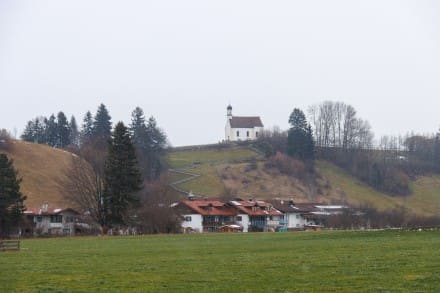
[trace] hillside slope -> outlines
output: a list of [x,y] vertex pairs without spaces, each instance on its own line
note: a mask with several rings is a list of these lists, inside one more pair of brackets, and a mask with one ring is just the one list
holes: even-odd
[[48,203],[50,207],[59,207],[61,208],[70,206],[69,202],[62,193],[63,190],[60,184],[62,178],[72,159],[72,154],[62,150],[52,148],[46,145],[35,144],[19,141],[14,141],[11,151],[0,151],[0,152],[5,153],[14,160],[14,166],[18,171],[20,176],[23,180],[21,186],[22,193],[28,197],[24,204],[29,208],[40,207],[44,203]]
[[[264,160],[260,155],[245,147],[235,147],[231,149],[180,151],[172,152],[168,158],[170,166],[178,170],[184,170],[201,176],[175,186],[179,189],[192,192],[196,194],[211,197],[233,196],[248,197],[255,197],[263,199],[276,198],[291,198],[298,202],[306,202],[347,203],[354,206],[371,206],[380,210],[384,210],[404,207],[413,213],[421,215],[440,215],[440,175],[419,177],[412,185],[412,195],[407,197],[393,197],[375,190],[350,175],[330,162],[322,161],[316,162],[316,170],[319,175],[315,183],[308,183],[286,175],[281,174],[278,170],[264,167]],[[251,159],[257,160],[257,164],[250,164]],[[185,178],[181,174],[177,177],[180,181]]]

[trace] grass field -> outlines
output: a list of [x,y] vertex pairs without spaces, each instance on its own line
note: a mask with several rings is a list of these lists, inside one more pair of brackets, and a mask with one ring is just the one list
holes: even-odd
[[379,231],[375,232],[317,232],[182,235],[164,235],[137,237],[35,239],[22,241],[22,251],[0,253],[0,292],[82,292],[86,291],[135,292],[284,292],[306,291],[325,292],[396,292],[440,292],[440,255],[438,251],[440,240],[440,232]]

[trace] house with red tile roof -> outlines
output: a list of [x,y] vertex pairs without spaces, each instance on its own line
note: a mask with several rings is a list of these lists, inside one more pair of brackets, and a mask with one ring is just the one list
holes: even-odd
[[243,232],[275,231],[282,226],[281,220],[283,220],[284,214],[280,211],[274,208],[272,204],[263,201],[255,200],[244,200],[237,198],[236,200],[230,201],[229,200],[228,204],[233,207],[237,210],[238,216],[237,223],[243,226]]
[[[196,199],[192,200],[182,200],[174,206],[181,215],[183,219],[182,223],[182,227],[185,232],[215,232],[219,231],[219,228],[228,225],[235,225],[236,223],[237,210],[223,202],[217,200],[203,199]],[[237,226],[237,230],[240,230]]]

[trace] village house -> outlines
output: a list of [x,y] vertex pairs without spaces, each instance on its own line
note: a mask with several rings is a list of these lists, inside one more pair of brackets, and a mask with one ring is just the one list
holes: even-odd
[[238,212],[237,218],[237,223],[243,227],[243,232],[275,231],[282,226],[280,223],[284,216],[282,212],[276,209],[269,203],[263,201],[253,200],[244,200],[236,198],[238,199],[229,202],[228,204],[234,207]]
[[307,229],[318,229],[322,227],[327,217],[339,214],[348,207],[341,205],[331,205],[311,203],[296,203],[292,200],[271,200],[270,203],[277,209],[284,213],[283,223],[285,228],[293,230],[294,229],[298,229],[302,230]]
[[221,230],[228,231],[231,229],[241,230],[241,226],[237,227],[236,222],[237,211],[232,207],[226,204],[216,200],[212,200],[204,199],[200,200],[193,199],[195,200],[185,200],[181,201],[174,206],[179,212],[181,215],[183,220],[181,225],[184,232],[216,232]]
[[227,119],[225,129],[225,141],[237,141],[254,140],[258,138],[262,133],[264,127],[259,116],[254,116],[245,117],[239,116],[232,116],[232,106],[228,104],[227,111]]
[[24,211],[25,225],[22,233],[26,236],[38,236],[42,235],[53,236],[71,236],[75,235],[75,225],[76,219],[79,214],[78,212],[70,208],[63,209],[61,208],[49,208],[47,204],[45,204],[40,208],[30,208]]

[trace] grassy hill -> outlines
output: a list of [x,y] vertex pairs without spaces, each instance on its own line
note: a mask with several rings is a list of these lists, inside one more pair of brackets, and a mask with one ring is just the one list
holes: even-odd
[[[171,152],[168,158],[169,165],[175,169],[202,175],[198,177],[176,185],[179,189],[210,197],[232,196],[248,197],[252,196],[264,199],[273,198],[292,198],[298,202],[305,202],[309,201],[333,203],[347,203],[355,206],[366,205],[382,210],[404,207],[416,214],[425,215],[438,215],[440,211],[440,175],[420,177],[412,183],[412,195],[405,197],[393,197],[375,190],[351,176],[342,169],[327,161],[316,161],[316,170],[319,175],[317,184],[307,183],[293,177],[281,174],[278,170],[264,167],[264,159],[257,153],[247,147],[233,147],[229,149],[215,150],[188,150]],[[251,165],[251,159],[257,160],[256,167]],[[179,180],[184,179],[184,175],[178,174]],[[171,174],[174,180],[176,174]]]
[[39,207],[46,202],[52,207],[67,207],[69,204],[62,192],[62,188],[60,182],[66,169],[69,165],[72,159],[72,154],[62,150],[52,148],[46,145],[35,144],[19,141],[14,141],[13,145],[10,151],[0,151],[0,152],[5,153],[14,160],[14,166],[18,171],[20,176],[23,180],[21,186],[22,193],[28,197],[25,203],[27,207]]
[[[278,197],[283,198],[292,198],[298,202],[306,202],[311,201],[333,203],[348,203],[355,206],[362,205],[368,205],[381,210],[402,207],[406,207],[415,214],[426,215],[440,215],[440,175],[426,176],[421,177],[412,183],[412,195],[405,197],[393,197],[375,190],[349,175],[342,169],[326,161],[318,161],[315,166],[319,175],[318,184],[308,184],[296,178],[282,174],[276,169],[266,168],[264,159],[261,155],[246,147],[237,146],[222,149],[189,149],[173,151],[169,153],[167,160],[173,169],[202,175],[198,177],[171,172],[169,177],[170,183],[183,180],[190,177],[194,179],[175,185],[179,189],[208,197],[239,196],[246,198],[251,196],[265,199]],[[63,194],[60,182],[72,159],[72,154],[62,150],[52,148],[48,146],[15,141],[11,151],[4,152],[14,160],[14,166],[19,170],[19,176],[23,178],[22,191],[28,198],[25,203],[29,207],[39,207],[45,202],[54,207],[66,207],[70,204]]]

